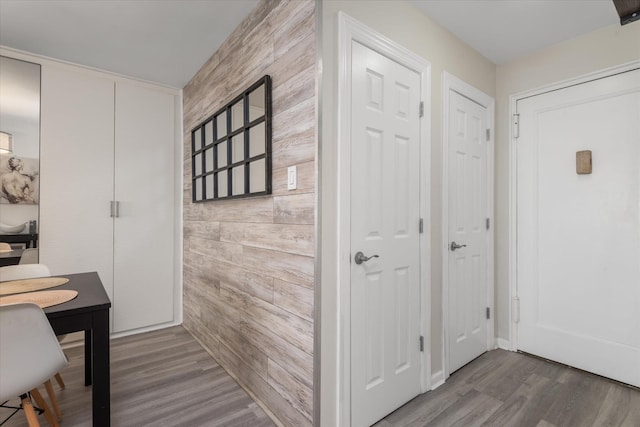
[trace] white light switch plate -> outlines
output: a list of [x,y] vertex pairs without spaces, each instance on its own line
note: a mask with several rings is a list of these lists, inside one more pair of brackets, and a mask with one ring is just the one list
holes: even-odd
[[292,166],[288,167],[288,176],[287,189],[289,190],[293,190],[297,189],[297,166]]

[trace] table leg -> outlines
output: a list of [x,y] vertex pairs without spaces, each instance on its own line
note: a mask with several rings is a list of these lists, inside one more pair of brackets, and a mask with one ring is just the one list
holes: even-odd
[[84,349],[85,373],[85,386],[88,386],[92,384],[92,334],[91,329],[83,331],[85,332]]
[[93,343],[92,347],[93,385],[92,393],[93,419],[93,427],[110,426],[110,357],[109,334],[109,310],[105,309],[94,312],[93,317]]

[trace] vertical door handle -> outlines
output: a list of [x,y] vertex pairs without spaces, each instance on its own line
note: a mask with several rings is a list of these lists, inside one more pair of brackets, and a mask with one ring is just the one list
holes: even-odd
[[113,218],[118,218],[119,216],[119,202],[117,201],[111,201],[110,204],[110,216]]

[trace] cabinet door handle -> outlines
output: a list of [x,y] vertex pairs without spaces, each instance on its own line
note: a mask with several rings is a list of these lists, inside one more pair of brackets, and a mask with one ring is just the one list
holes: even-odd
[[111,201],[110,204],[110,216],[113,218],[118,218],[119,216],[119,202],[117,201]]

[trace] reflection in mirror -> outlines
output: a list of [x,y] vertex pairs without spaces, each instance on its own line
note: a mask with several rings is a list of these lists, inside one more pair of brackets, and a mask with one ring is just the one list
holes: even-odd
[[196,151],[201,149],[202,148],[201,135],[201,131],[200,129],[196,129],[198,130],[194,131],[194,150]]
[[258,125],[251,128],[249,134],[249,143],[250,151],[249,156],[252,157],[260,155],[265,153],[265,123],[263,122]]
[[227,197],[228,195],[228,191],[227,182],[228,184],[227,175],[227,171],[229,170],[222,170],[224,171],[218,173],[217,175],[218,183],[217,187],[218,191],[218,197]]
[[199,201],[203,200],[202,189],[202,179],[196,179],[198,180],[194,181],[195,187],[194,185],[195,196],[195,200]]
[[232,138],[232,162],[234,163],[244,159],[244,134],[240,133]]
[[[23,248],[37,245],[37,237],[39,221],[39,192],[40,102],[40,65],[2,56],[0,56],[0,130],[6,139],[11,139],[11,146],[5,146],[0,140],[0,242],[7,242],[15,248]],[[33,241],[30,240],[28,234],[34,234]]]
[[253,193],[260,192],[265,190],[265,159],[261,159],[250,163],[250,192]]
[[232,132],[240,128],[244,125],[243,108],[244,102],[240,100],[234,104],[231,108],[232,122]]
[[194,165],[194,169],[195,175],[199,175],[202,174],[202,154],[198,154],[195,156]]
[[244,194],[244,166],[239,166],[232,169],[233,195],[237,195]]
[[217,138],[215,139],[219,139],[227,135],[227,125],[226,112],[223,112],[217,116],[216,116]]
[[213,148],[210,148],[205,151],[205,171],[209,171],[213,170],[214,166],[214,158],[213,154],[214,150]]
[[249,121],[252,122],[257,119],[261,117],[265,114],[265,101],[264,84],[263,84],[249,94]]
[[218,161],[217,167],[220,168],[226,166],[227,166],[227,141],[223,141],[225,142],[220,143],[216,146],[217,148],[217,163]]
[[206,192],[206,198],[209,199],[214,197],[214,176],[215,175],[211,174],[206,176],[205,182]]
[[214,139],[213,130],[213,121],[208,121],[210,122],[207,122],[204,128],[205,136],[205,145],[208,145],[212,143]]

